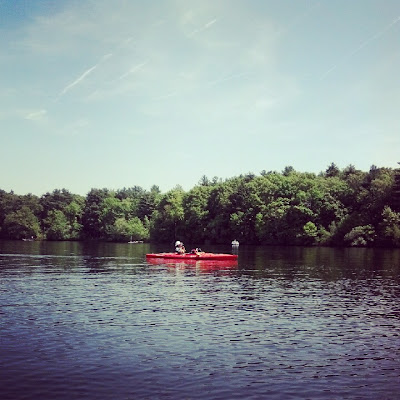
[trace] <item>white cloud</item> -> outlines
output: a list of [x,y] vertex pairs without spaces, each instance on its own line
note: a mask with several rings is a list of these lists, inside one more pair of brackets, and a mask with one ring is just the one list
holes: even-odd
[[47,110],[43,109],[39,110],[32,111],[25,115],[24,119],[35,121],[42,121],[46,118],[47,114]]

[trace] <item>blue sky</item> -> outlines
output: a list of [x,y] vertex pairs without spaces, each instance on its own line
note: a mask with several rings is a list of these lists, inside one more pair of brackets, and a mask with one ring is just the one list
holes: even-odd
[[187,191],[197,184],[202,176],[226,178],[250,172],[258,174],[263,170],[281,170],[289,164],[299,171],[319,173],[334,161],[341,169],[351,164],[365,171],[372,165],[395,168],[400,160],[400,2],[396,0],[329,0],[317,1],[295,0],[162,0],[143,1],[127,0],[34,0],[0,0],[0,189],[22,194],[31,193],[40,195],[61,187],[84,196],[91,188],[119,189],[136,185],[147,189],[156,184],[164,192],[179,184]]

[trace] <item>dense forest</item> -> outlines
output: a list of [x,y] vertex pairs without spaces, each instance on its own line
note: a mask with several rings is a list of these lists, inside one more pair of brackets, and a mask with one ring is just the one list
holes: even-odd
[[86,197],[74,194],[65,189],[58,189],[39,197],[31,194],[21,195],[0,190],[0,239],[19,239],[33,238],[39,240],[89,240],[118,241],[139,240],[171,243],[178,238],[192,244],[215,243],[230,243],[233,238],[245,244],[353,246],[400,246],[400,170],[371,166],[369,172],[364,172],[351,165],[341,170],[333,163],[321,174],[297,172],[291,167],[286,167],[282,172],[262,171],[259,176],[251,173],[223,180],[216,177],[210,180],[204,175],[196,186],[186,192],[179,186],[163,194],[157,185],[147,191],[138,186],[114,191],[106,189],[91,189]]

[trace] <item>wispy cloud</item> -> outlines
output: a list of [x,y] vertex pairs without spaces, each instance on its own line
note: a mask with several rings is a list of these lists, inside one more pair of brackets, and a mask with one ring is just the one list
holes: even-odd
[[102,58],[101,62],[103,62],[110,58],[113,54],[111,53],[107,53],[109,54],[105,54]]
[[[99,85],[88,95],[85,98],[86,101],[96,101],[103,100],[110,97],[116,96],[120,96],[125,93],[132,91],[135,86],[135,82],[130,82],[126,83],[127,78],[131,75],[140,70],[149,62],[144,60],[144,62],[137,64],[121,75],[115,77],[115,72],[105,71],[109,75],[114,75],[107,79],[103,80],[101,85]],[[112,65],[113,70],[120,67],[117,62],[116,65]]]
[[317,1],[308,8],[303,12],[294,17],[291,22],[283,26],[273,34],[274,37],[278,37],[282,35],[291,31],[295,27],[309,16],[313,10],[321,5],[321,1]]
[[331,67],[321,75],[320,80],[324,80],[328,75],[340,66],[344,64],[351,58],[372,42],[394,27],[400,20],[400,16],[396,17],[392,22],[387,25],[381,30],[373,35],[363,42],[356,48],[345,57],[343,58],[337,63]]
[[154,98],[154,100],[162,100],[173,97],[177,96],[180,93],[177,91],[173,91],[168,93],[167,94],[158,96],[159,97]]
[[214,20],[211,20],[205,24],[200,28],[194,30],[187,36],[192,37],[197,34],[208,29],[217,22],[217,19],[212,19]]
[[39,110],[37,110],[27,113],[24,118],[28,120],[37,121],[43,120],[46,116],[47,114],[47,110],[43,109]]
[[111,52],[108,54],[104,55],[100,61],[100,62],[88,69],[74,81],[66,86],[61,92],[60,95],[61,97],[74,87],[80,83],[85,80],[85,78],[93,72],[100,65],[112,56]]
[[148,62],[149,61],[145,61],[141,63],[136,65],[123,74],[117,79],[120,80],[121,80],[125,78],[129,75],[136,72],[137,71],[144,67]]
[[85,135],[87,131],[90,126],[90,122],[86,119],[78,119],[74,121],[73,121],[62,127],[59,131],[59,135],[66,136],[70,136]]
[[96,69],[98,65],[95,65],[87,70],[77,79],[70,84],[65,87],[61,92],[61,95],[63,95],[66,93],[75,86],[77,85],[85,79],[90,73]]
[[242,72],[243,73],[234,74],[225,76],[221,78],[209,82],[208,85],[211,86],[217,85],[234,79],[239,79],[246,76],[250,75],[250,73]]

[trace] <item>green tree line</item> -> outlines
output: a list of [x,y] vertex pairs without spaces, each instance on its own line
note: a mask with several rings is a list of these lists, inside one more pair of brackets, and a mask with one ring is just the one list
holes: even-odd
[[40,197],[31,194],[21,195],[0,190],[0,239],[17,239],[32,238],[46,240],[89,240],[118,241],[139,240],[172,243],[177,237],[188,243],[229,243],[234,238],[245,244],[354,246],[400,246],[399,170],[372,166],[367,173],[357,169],[352,165],[340,170],[333,162],[325,171],[319,174],[299,172],[288,166],[281,172],[263,171],[258,175],[250,173],[223,180],[217,178],[209,179],[204,175],[198,184],[186,192],[179,186],[163,194],[155,184],[149,191],[137,186],[114,191],[106,189],[93,189],[85,196],[73,194],[65,189],[57,189]]

